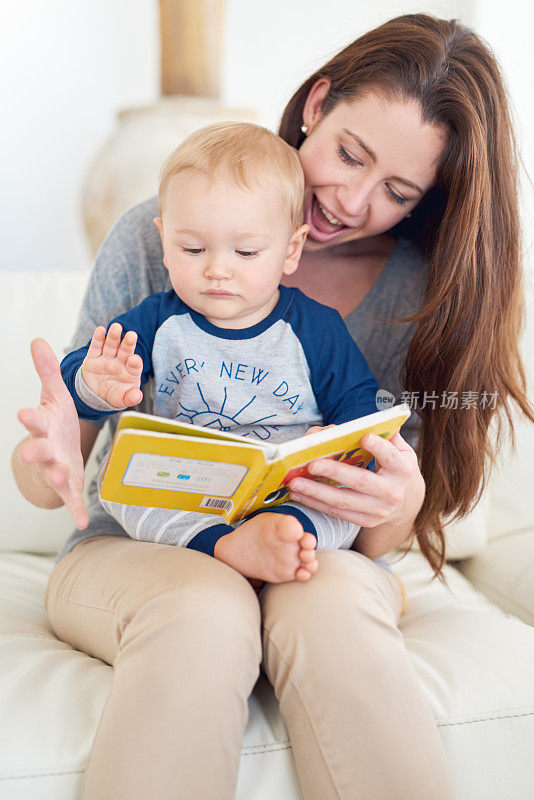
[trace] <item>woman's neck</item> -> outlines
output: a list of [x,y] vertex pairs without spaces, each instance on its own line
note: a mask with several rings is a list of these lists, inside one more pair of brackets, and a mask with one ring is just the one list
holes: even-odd
[[388,234],[376,237],[347,243],[320,251],[303,251],[298,270],[293,275],[284,277],[282,281],[283,285],[299,288],[306,294],[319,302],[334,308],[345,318],[361,303],[380,275],[396,245],[396,240]]

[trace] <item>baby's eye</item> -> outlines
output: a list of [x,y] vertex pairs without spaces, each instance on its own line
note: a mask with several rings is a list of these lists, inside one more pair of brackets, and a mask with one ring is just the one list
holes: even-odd
[[237,254],[243,257],[253,257],[257,255],[259,251],[257,251],[236,250]]
[[192,255],[198,255],[204,251],[204,249],[202,248],[182,248],[184,252],[188,253]]

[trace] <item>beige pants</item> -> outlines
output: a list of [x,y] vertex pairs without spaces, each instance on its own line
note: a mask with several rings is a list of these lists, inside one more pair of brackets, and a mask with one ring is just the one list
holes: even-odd
[[319,570],[309,582],[267,585],[258,597],[242,575],[213,558],[193,550],[115,537],[101,537],[79,543],[54,569],[47,588],[46,607],[54,631],[61,640],[115,667],[112,685],[94,741],[82,792],[83,800],[231,800],[235,793],[243,732],[247,721],[247,700],[258,677],[261,663],[275,689],[289,733],[305,800],[449,800],[454,796],[443,746],[397,626],[401,611],[401,593],[395,577],[354,551],[319,551]]

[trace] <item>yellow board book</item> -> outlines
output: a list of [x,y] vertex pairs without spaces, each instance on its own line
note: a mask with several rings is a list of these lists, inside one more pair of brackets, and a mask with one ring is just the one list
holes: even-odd
[[410,416],[409,406],[402,404],[327,429],[278,444],[257,441],[227,432],[136,412],[124,412],[119,420],[103,478],[101,495],[104,500],[138,506],[157,507],[222,515],[227,523],[236,522],[256,510],[277,505],[288,498],[287,483],[298,475],[310,476],[306,468],[311,461],[325,456],[366,468],[374,457],[360,446],[360,440],[367,433],[371,432],[389,439]]

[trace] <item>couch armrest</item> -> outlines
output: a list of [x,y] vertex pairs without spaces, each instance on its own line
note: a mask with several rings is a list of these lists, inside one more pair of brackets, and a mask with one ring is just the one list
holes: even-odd
[[534,528],[525,528],[508,533],[490,542],[480,553],[455,565],[471,583],[497,605],[526,622],[534,627]]

